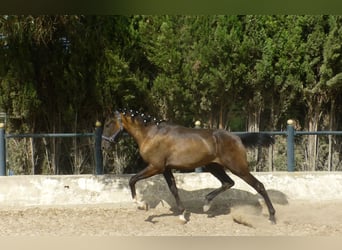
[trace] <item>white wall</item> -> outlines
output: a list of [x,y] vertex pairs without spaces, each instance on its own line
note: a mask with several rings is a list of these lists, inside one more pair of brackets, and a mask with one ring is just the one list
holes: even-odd
[[[23,206],[54,205],[110,204],[120,206],[133,206],[128,182],[131,175],[109,175],[95,176],[91,175],[59,176],[12,176],[0,177],[0,206]],[[311,201],[334,200],[342,200],[342,172],[276,172],[274,173],[253,173],[264,185],[268,191],[272,201],[276,203],[285,203],[291,200],[306,200]],[[179,190],[181,198],[184,202],[203,201],[205,195],[214,189],[220,186],[220,182],[214,177],[207,173],[191,173],[189,174],[175,174],[176,180]],[[157,176],[137,182],[137,189],[138,195],[142,200],[146,200],[151,206],[156,205],[162,200],[170,204],[174,204],[174,200],[162,176]],[[249,186],[237,177],[231,174],[230,175],[236,184],[233,188],[218,196],[217,199],[221,199],[257,200],[261,197]]]

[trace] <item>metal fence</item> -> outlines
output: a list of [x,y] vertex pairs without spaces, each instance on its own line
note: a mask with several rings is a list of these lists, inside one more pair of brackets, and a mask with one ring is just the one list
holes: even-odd
[[[32,138],[57,137],[94,137],[95,157],[95,174],[103,174],[103,162],[101,146],[102,135],[102,131],[101,124],[97,124],[97,126],[94,133],[81,133],[79,134],[75,133],[43,134],[6,134],[4,126],[0,126],[0,176],[6,175],[6,139],[15,138],[23,138],[28,137]],[[342,135],[342,131],[317,131],[313,132],[303,131],[296,131],[293,124],[287,125],[287,130],[283,131],[263,131],[260,133],[266,133],[272,135],[279,135],[286,136],[287,140],[287,171],[291,172],[295,171],[295,137],[299,135]],[[237,134],[247,132],[234,132]]]
[[100,175],[98,174],[103,174],[103,162],[101,145],[102,137],[102,128],[100,123],[96,123],[95,133],[52,133],[30,134],[5,134],[5,127],[3,123],[0,123],[0,176],[4,176],[7,175],[6,156],[6,140],[13,138],[69,138],[86,137],[90,137],[94,138],[95,166],[95,174]]
[[[287,126],[287,130],[285,131],[264,131],[261,133],[266,133],[272,135],[281,135],[286,136],[287,140],[286,144],[287,152],[287,171],[291,172],[295,171],[296,162],[295,161],[295,137],[297,136],[310,135],[342,135],[342,131],[316,131],[312,132],[304,131],[296,131],[293,125],[292,124],[288,124]],[[241,133],[243,132],[239,132],[237,133]]]

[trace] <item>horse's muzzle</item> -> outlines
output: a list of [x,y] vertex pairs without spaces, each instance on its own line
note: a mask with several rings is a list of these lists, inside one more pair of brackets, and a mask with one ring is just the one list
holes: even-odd
[[111,142],[107,140],[106,140],[103,138],[101,145],[102,150],[105,150],[106,151],[111,149],[112,147],[113,146],[114,146],[116,142],[115,141]]

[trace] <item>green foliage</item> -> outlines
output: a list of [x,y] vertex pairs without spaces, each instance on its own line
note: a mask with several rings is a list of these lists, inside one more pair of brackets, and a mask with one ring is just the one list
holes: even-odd
[[11,153],[7,155],[7,167],[12,173],[16,175],[25,174],[31,174],[32,168],[32,166],[29,160],[31,156],[30,154],[30,150],[28,140],[24,139],[20,140],[16,140],[12,139],[14,140],[9,140],[7,144],[7,151]]
[[[341,112],[342,72],[342,16],[306,15],[207,15],[195,16],[173,15],[146,16],[142,15],[121,16],[47,15],[42,16],[20,15],[2,15],[0,21],[0,111],[5,111],[9,116],[8,132],[90,132],[96,120],[102,120],[110,110],[127,107],[143,111],[188,126],[193,126],[195,120],[201,120],[204,126],[225,128],[231,130],[275,130],[284,129],[288,118],[296,118],[304,129],[324,128],[341,129],[341,118],[337,115]],[[42,141],[34,142],[37,172],[49,173],[64,164],[61,171],[66,173],[84,170],[74,170],[83,163],[81,158],[91,152],[73,141],[62,142],[56,139],[45,145]],[[136,149],[128,140],[113,162],[123,159],[131,165],[135,164],[130,156],[136,156]],[[341,139],[336,139],[332,145],[337,149]],[[83,167],[85,172],[90,167]]]

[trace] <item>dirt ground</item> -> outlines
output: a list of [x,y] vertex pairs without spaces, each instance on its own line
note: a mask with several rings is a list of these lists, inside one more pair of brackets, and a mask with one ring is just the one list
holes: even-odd
[[342,236],[342,201],[332,202],[320,202],[310,203],[306,201],[290,201],[286,204],[274,204],[277,211],[277,225],[269,224],[266,207],[259,203],[248,204],[230,200],[229,204],[215,203],[207,213],[202,212],[200,204],[186,204],[188,222],[183,225],[166,202],[160,202],[154,207],[147,211],[139,210],[132,206],[120,207],[116,205],[105,205],[54,207],[34,207],[0,208],[0,236],[209,236],[274,236],[285,235],[302,236],[306,235],[313,236]]

